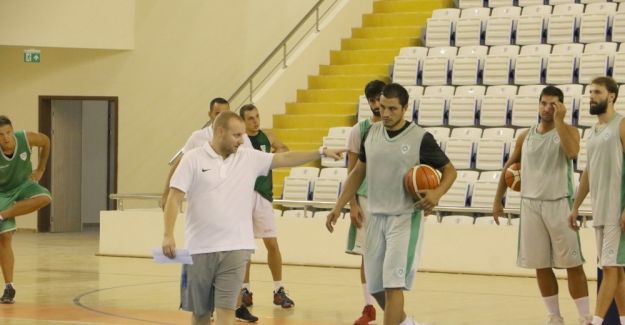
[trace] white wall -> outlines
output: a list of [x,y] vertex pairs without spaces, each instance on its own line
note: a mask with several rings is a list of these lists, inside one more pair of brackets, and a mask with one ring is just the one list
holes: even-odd
[[0,45],[23,46],[56,47],[106,49],[133,49],[134,42],[135,0],[5,0],[0,2]]
[[[168,168],[166,163],[184,142],[190,133],[205,122],[209,101],[216,96],[228,97],[315,3],[315,0],[266,0],[262,1],[248,0],[189,0],[181,1],[159,0],[135,0],[134,49],[130,51],[60,48],[41,48],[42,59],[40,64],[23,64],[23,50],[31,47],[0,46],[0,110],[11,118],[18,129],[36,130],[38,126],[38,95],[94,96],[117,96],[119,100],[119,148],[118,191],[122,193],[155,192],[162,188]],[[327,60],[330,48],[311,51],[310,60]],[[20,29],[19,21],[3,28]],[[78,5],[76,13],[67,13],[70,17],[83,13]],[[28,221],[26,215],[21,223],[35,225],[34,220]],[[274,108],[283,110],[284,102]],[[310,65],[316,69],[317,62],[311,61]],[[5,29],[0,31],[5,34],[11,32]],[[17,0],[13,8],[20,7]]]

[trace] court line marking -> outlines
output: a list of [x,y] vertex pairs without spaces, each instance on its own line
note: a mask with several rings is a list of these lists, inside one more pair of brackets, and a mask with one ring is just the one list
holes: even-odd
[[97,289],[85,292],[78,295],[73,298],[73,303],[77,306],[86,310],[96,313],[109,316],[114,317],[130,320],[140,321],[148,323],[156,324],[169,325],[175,325],[177,324],[156,321],[127,316],[105,311],[90,307],[82,303],[81,300],[84,297],[96,293],[115,289],[133,287],[149,285],[161,284],[165,283],[178,282],[176,281],[160,281],[158,282],[153,282],[147,283],[126,285],[110,287]]

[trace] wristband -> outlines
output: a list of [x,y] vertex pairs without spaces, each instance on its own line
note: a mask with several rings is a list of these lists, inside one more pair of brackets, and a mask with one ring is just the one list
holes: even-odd
[[319,153],[320,157],[324,157],[326,156],[325,154],[325,150],[328,148],[324,146],[320,146],[322,147],[319,147]]

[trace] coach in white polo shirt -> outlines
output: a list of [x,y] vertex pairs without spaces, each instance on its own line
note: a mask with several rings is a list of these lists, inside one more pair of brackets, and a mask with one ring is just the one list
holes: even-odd
[[295,166],[318,159],[325,154],[339,160],[341,150],[333,150],[322,147],[319,151],[303,152],[289,152],[274,154],[241,147],[246,128],[241,118],[233,112],[222,112],[213,123],[214,137],[209,143],[185,153],[170,182],[170,191],[165,205],[163,253],[173,258],[175,254],[174,225],[182,201],[186,193],[188,204],[185,229],[186,245],[192,255],[194,264],[185,266],[181,283],[181,309],[193,312],[193,324],[210,324],[210,310],[216,309],[217,325],[234,324],[234,313],[237,298],[250,255],[256,247],[253,232],[252,218],[254,186],[257,177],[267,175],[270,169]]

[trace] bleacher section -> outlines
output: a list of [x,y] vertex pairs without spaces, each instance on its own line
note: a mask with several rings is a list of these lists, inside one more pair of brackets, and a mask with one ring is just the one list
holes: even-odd
[[[595,122],[589,111],[588,83],[596,76],[614,75],[618,82],[625,82],[625,44],[621,44],[625,37],[614,34],[620,31],[625,35],[625,4],[612,2],[575,3],[571,1],[460,1],[458,8],[435,9],[424,23],[423,46],[402,47],[394,58],[388,79],[404,85],[410,92],[409,112],[406,117],[427,128],[435,137],[461,174],[480,175],[479,180],[468,178],[459,180],[441,202],[441,215],[445,216],[444,206],[477,208],[482,211],[491,207],[497,180],[492,178],[492,172],[502,168],[516,144],[516,137],[521,131],[538,122],[538,97],[545,84],[555,84],[565,92],[566,122],[578,127],[580,135]],[[357,120],[371,117],[365,96],[358,95]],[[324,145],[336,147],[346,143],[346,138],[329,133],[324,138]],[[582,140],[580,154],[575,163],[576,171],[582,171],[586,163],[585,140]],[[505,199],[506,207],[518,208],[520,198],[517,193],[509,193]],[[322,167],[346,167],[346,161],[333,162],[324,160]],[[314,186],[309,185],[307,197],[312,200]],[[621,100],[616,109],[624,112],[625,106]],[[482,175],[490,175],[490,179],[483,179]],[[444,217],[436,220],[447,222]],[[470,218],[484,214],[472,214]]]
[[[423,28],[435,9],[454,7],[453,0],[393,0],[391,1],[373,1],[373,13],[363,15],[361,26],[352,29],[352,36],[342,40],[340,50],[331,51],[329,64],[320,66],[318,75],[308,77],[308,87],[297,91],[295,102],[286,103],[286,110],[284,114],[276,114],[273,118],[273,131],[291,150],[309,150],[318,148],[331,127],[352,126],[356,121],[355,115],[357,107],[363,107],[363,113],[367,114],[369,110],[365,100],[364,105],[359,105],[358,101],[365,85],[369,80],[378,79],[388,82],[393,58],[398,55],[402,47],[410,47],[422,45],[420,38]],[[282,192],[283,179],[289,174],[288,168],[275,170],[273,174],[274,184],[274,192],[278,197]],[[319,163],[310,165],[319,168]],[[396,71],[395,76],[399,77],[400,73]]]

